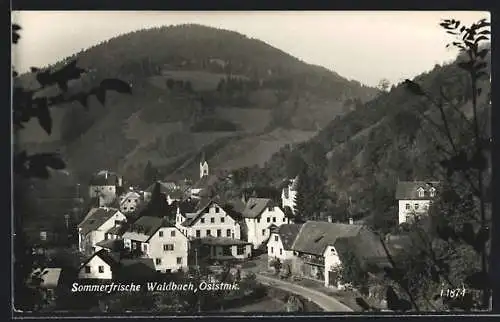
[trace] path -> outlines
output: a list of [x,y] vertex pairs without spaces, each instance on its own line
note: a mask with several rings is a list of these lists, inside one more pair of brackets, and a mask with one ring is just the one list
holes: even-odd
[[353,310],[340,302],[334,298],[326,295],[318,291],[285,281],[280,280],[262,275],[263,274],[256,274],[256,278],[260,283],[274,287],[299,295],[308,299],[314,302],[321,307],[324,311],[329,312],[352,312]]

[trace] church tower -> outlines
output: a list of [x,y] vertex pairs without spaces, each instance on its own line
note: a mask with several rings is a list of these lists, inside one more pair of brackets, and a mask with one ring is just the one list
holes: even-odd
[[200,162],[200,179],[204,177],[209,175],[209,169],[208,164],[205,158],[205,154],[203,151],[202,154]]

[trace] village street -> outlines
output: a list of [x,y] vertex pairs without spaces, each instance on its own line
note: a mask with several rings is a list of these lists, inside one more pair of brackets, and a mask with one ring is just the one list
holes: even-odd
[[277,277],[271,277],[262,273],[267,271],[267,255],[262,255],[251,261],[257,265],[242,269],[242,276],[251,272],[255,274],[257,281],[265,285],[281,289],[285,291],[299,295],[315,303],[327,312],[350,312],[355,311],[343,304],[332,296],[313,289],[296,284],[289,281],[281,280]]

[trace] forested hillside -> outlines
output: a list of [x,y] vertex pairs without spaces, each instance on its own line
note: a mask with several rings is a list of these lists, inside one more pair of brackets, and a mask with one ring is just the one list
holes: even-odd
[[[148,159],[166,175],[183,164],[182,172],[189,172],[201,150],[205,150],[213,167],[232,169],[255,164],[263,165],[277,150],[287,144],[302,142],[312,137],[335,117],[356,108],[377,95],[378,90],[364,86],[355,81],[350,81],[327,69],[307,64],[259,40],[251,39],[235,32],[194,25],[182,25],[143,30],[119,36],[69,57],[78,61],[78,65],[89,70],[82,79],[70,84],[69,94],[90,88],[104,78],[111,77],[122,79],[132,84],[133,92],[132,97],[108,96],[107,108],[102,108],[97,101],[91,101],[88,112],[78,102],[70,106],[63,106],[53,111],[54,127],[52,136],[45,136],[34,120],[16,141],[31,149],[44,150],[60,149],[67,158],[69,169],[85,176],[99,168],[109,168],[123,172],[132,177],[139,177]],[[37,82],[32,74],[24,74],[15,81],[37,87]],[[49,68],[61,67],[61,62]]]

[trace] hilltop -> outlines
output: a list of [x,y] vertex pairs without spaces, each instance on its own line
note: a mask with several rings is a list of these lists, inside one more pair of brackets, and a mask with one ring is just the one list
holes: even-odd
[[[336,117],[360,107],[378,94],[378,90],[344,78],[322,67],[307,64],[292,56],[261,41],[234,32],[197,25],[180,25],[142,30],[119,36],[77,53],[64,61],[76,59],[79,66],[89,70],[82,79],[70,84],[70,93],[89,88],[104,78],[111,77],[129,81],[133,87],[133,96],[109,96],[105,109],[95,101],[91,102],[89,111],[85,111],[79,104],[53,109],[54,128],[52,136],[45,135],[34,120],[20,134],[16,141],[31,150],[60,150],[66,158],[70,169],[84,177],[101,168],[106,168],[121,172],[134,179],[140,178],[148,159],[166,175],[172,172],[188,173],[196,167],[200,151],[204,151],[212,167],[228,169],[264,164],[276,152],[285,145],[303,142],[313,137]],[[16,80],[25,86],[38,86],[32,74],[24,74]],[[59,62],[48,68],[57,68],[64,63]]]

